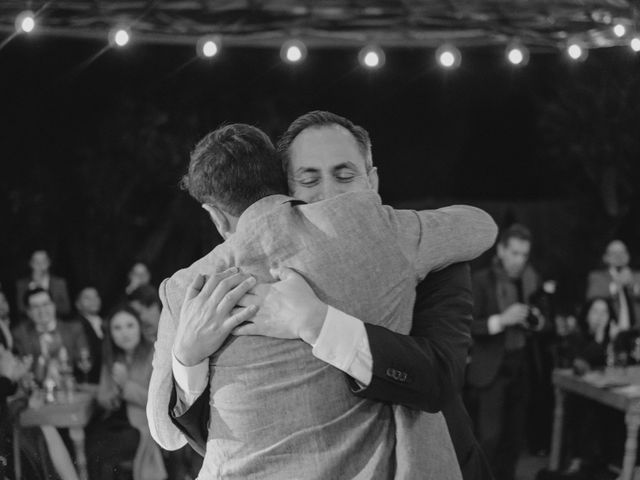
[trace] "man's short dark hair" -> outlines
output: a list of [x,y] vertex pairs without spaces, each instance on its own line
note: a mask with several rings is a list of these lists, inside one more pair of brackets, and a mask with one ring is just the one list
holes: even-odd
[[75,299],[77,301],[78,301],[80,297],[85,290],[91,289],[95,290],[98,295],[99,295],[98,289],[93,285],[89,284],[82,286],[77,292]]
[[208,134],[200,140],[192,152],[188,172],[183,178],[182,185],[199,203],[212,203],[218,206],[225,212],[238,216],[252,204],[264,197],[275,194],[287,194],[286,177],[274,147],[268,136],[258,128],[244,124],[232,124],[223,126]]
[[309,112],[295,119],[278,141],[277,148],[278,153],[282,162],[283,168],[286,172],[290,159],[290,146],[298,135],[308,128],[317,128],[337,125],[343,127],[351,133],[357,143],[360,153],[364,156],[365,160],[366,171],[369,172],[373,167],[370,138],[368,133],[363,127],[356,125],[346,118],[330,112],[317,110]]
[[150,285],[143,285],[138,287],[129,294],[127,298],[129,303],[136,301],[143,305],[145,307],[150,307],[153,305],[161,305],[161,301],[159,297],[158,292],[156,288]]
[[510,239],[516,239],[529,242],[530,244],[532,241],[532,236],[530,230],[522,224],[513,224],[508,228],[504,230],[500,233],[499,242],[501,245],[506,246],[508,245]]
[[31,306],[29,304],[30,298],[41,293],[45,293],[49,296],[50,300],[52,300],[51,293],[46,289],[40,287],[36,287],[36,288],[29,289],[24,293],[23,298],[23,302],[27,307]]

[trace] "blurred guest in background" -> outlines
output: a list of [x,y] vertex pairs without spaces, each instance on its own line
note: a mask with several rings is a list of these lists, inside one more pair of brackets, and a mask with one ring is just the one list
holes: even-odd
[[13,332],[15,350],[22,355],[31,355],[34,360],[34,365],[38,366],[41,362],[40,356],[44,360],[60,357],[62,348],[66,349],[66,361],[75,362],[81,350],[88,348],[87,340],[81,326],[76,323],[62,322],[56,318],[56,307],[49,292],[41,287],[26,292],[24,299],[29,319],[20,323]]
[[[142,335],[152,344],[156,341],[159,321],[161,312],[161,302],[156,288],[151,285],[142,285],[128,295],[128,303],[138,314],[142,323]],[[170,479],[180,479],[185,477],[190,473],[195,478],[201,467],[203,458],[187,445],[177,450],[173,451],[161,450],[165,459]]]
[[[23,479],[31,480],[78,480],[71,458],[58,431],[52,426],[45,425],[40,427],[20,427],[19,456]],[[10,409],[6,399],[18,391],[18,384],[27,374],[31,365],[31,359],[20,360],[7,350],[0,346],[0,478],[12,478],[15,467],[13,453],[13,425],[17,420],[17,414],[26,399],[22,398],[15,400]]]
[[573,347],[570,351],[573,369],[577,374],[582,375],[592,370],[605,367],[607,360],[614,348],[613,341],[617,333],[616,318],[612,302],[606,297],[595,297],[588,301],[583,307],[578,318],[578,330],[571,336]]
[[125,289],[126,295],[130,295],[133,291],[142,286],[149,285],[151,280],[151,274],[149,269],[145,263],[141,262],[136,262],[131,268],[128,273],[128,283]]
[[[565,409],[567,438],[566,443],[567,455],[570,460],[565,471],[566,474],[578,474],[594,473],[599,467],[604,465],[605,452],[603,446],[603,439],[615,424],[621,424],[620,419],[615,417],[615,413],[605,406],[576,395],[572,395],[567,398]],[[612,358],[614,347],[613,334],[617,331],[614,309],[609,297],[597,297],[588,301],[582,308],[578,318],[577,330],[566,336],[567,347],[564,352],[565,358],[563,363],[571,365],[576,374],[583,375],[595,369],[605,368],[608,358]]]
[[13,476],[12,441],[13,433],[11,419],[7,402],[7,398],[15,393],[17,389],[17,383],[24,374],[28,371],[29,365],[18,361],[4,345],[0,345],[0,479]]
[[621,240],[614,240],[608,244],[603,259],[606,268],[589,273],[587,292],[587,299],[592,299],[596,297],[607,297],[612,299],[617,317],[617,327],[620,332],[639,326],[640,318],[640,272],[631,270],[629,266],[630,256],[626,246]]
[[102,369],[98,393],[98,401],[103,410],[103,414],[95,419],[88,429],[87,451],[89,472],[91,480],[114,480],[115,476],[123,471],[132,470],[134,480],[161,480],[167,477],[159,448],[151,438],[146,418],[147,391],[151,373],[152,345],[142,334],[141,321],[137,313],[128,306],[117,308],[106,324]]
[[525,429],[525,415],[528,397],[528,377],[530,368],[526,351],[528,332],[543,329],[545,320],[539,309],[528,304],[532,296],[539,291],[541,283],[538,275],[528,263],[532,240],[530,232],[525,226],[515,224],[501,233],[496,255],[490,268],[476,272],[473,278],[474,318],[471,327],[473,341],[467,373],[468,391],[468,402],[474,415],[477,435],[498,480],[513,480],[518,457],[524,445]]
[[152,343],[156,341],[159,320],[161,311],[161,302],[159,297],[157,288],[147,284],[137,288],[129,294],[128,299],[129,304],[138,314],[142,322],[143,335]]
[[71,312],[71,308],[66,281],[62,278],[54,276],[50,273],[51,262],[48,253],[44,250],[37,250],[32,253],[30,261],[31,274],[29,277],[18,280],[16,286],[18,311],[23,314],[28,310],[24,300],[26,291],[40,288],[48,291],[56,307],[56,311],[61,318],[68,316]]
[[10,317],[10,307],[4,292],[0,290],[0,346],[8,350],[13,350],[13,337],[10,330],[11,326]]
[[79,291],[75,304],[77,312],[76,320],[82,327],[87,340],[88,348],[79,352],[77,360],[77,367],[82,373],[81,383],[98,384],[100,377],[102,353],[102,343],[104,336],[103,321],[100,316],[101,302],[101,298],[96,288],[88,286]]
[[[161,302],[156,288],[151,285],[142,285],[128,295],[128,302],[132,309],[136,311],[141,319],[143,336],[152,344],[156,341],[159,321],[161,312]],[[194,473],[193,477],[197,476],[202,464],[203,460],[201,456],[196,454],[189,446],[186,446],[174,451],[161,450],[166,462],[170,479],[179,479],[183,478],[188,474]]]

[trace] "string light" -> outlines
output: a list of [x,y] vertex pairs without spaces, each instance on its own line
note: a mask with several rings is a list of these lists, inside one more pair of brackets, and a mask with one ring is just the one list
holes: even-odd
[[298,63],[304,60],[307,54],[307,50],[305,44],[300,40],[292,39],[287,41],[283,44],[281,48],[280,53],[282,60],[288,63]]
[[619,23],[614,26],[613,31],[616,36],[620,38],[624,36],[626,33],[626,27],[622,24]]
[[212,58],[218,54],[221,48],[221,41],[219,36],[208,35],[200,38],[197,43],[196,47],[196,51],[198,56],[209,59]]
[[436,59],[440,66],[447,69],[451,69],[456,68],[460,65],[461,61],[461,54],[459,50],[452,45],[445,44],[447,45],[443,45],[436,50]]
[[636,36],[637,37],[632,38],[630,42],[630,46],[633,51],[636,52],[640,52],[640,37]]
[[385,55],[383,50],[378,47],[374,45],[369,45],[361,49],[359,53],[359,60],[360,64],[366,68],[372,69],[376,69],[382,67],[385,62]]
[[580,60],[583,61],[586,59],[588,52],[586,48],[575,42],[569,44],[567,48],[567,54],[572,60],[576,61]]
[[34,29],[36,25],[34,13],[31,11],[22,11],[17,17],[15,23],[15,28],[18,33],[31,33]]
[[109,40],[111,44],[121,48],[125,46],[130,42],[131,36],[129,32],[126,28],[119,27],[112,29],[109,33]]
[[518,42],[513,42],[507,46],[506,53],[507,60],[514,66],[523,66],[528,64],[529,58],[529,52],[527,48],[523,45]]

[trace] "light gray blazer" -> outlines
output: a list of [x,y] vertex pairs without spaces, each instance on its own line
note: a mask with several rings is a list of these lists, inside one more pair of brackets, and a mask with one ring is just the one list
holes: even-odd
[[[147,411],[152,433],[161,446],[174,450],[186,442],[167,416],[171,383],[171,350],[176,324],[187,286],[198,273],[211,274],[235,265],[256,277],[259,282],[272,282],[268,269],[287,266],[303,274],[321,300],[345,312],[405,334],[410,330],[416,283],[430,271],[474,258],[493,245],[497,230],[492,218],[478,208],[459,206],[424,212],[394,210],[381,204],[378,194],[370,191],[344,194],[315,204],[294,206],[289,197],[271,196],[254,203],[239,219],[236,232],[209,254],[162,283],[160,293],[163,303]],[[350,392],[344,373],[312,356],[311,347],[301,341],[251,336],[232,338],[210,359],[211,420],[204,464],[199,478],[322,479],[461,478],[458,466],[442,414],[432,415],[357,397]]]

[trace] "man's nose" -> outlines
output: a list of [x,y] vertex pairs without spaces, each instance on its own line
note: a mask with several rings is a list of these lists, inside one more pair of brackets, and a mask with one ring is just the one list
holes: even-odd
[[324,182],[322,190],[322,200],[329,199],[334,197],[340,194],[341,192],[340,186],[334,182]]

